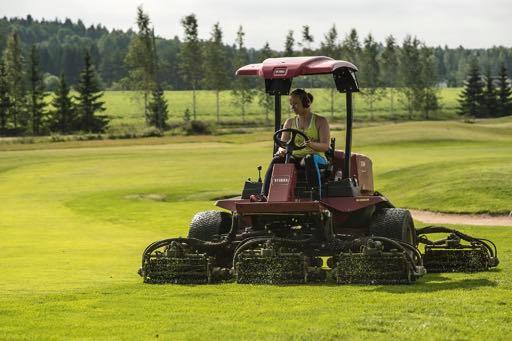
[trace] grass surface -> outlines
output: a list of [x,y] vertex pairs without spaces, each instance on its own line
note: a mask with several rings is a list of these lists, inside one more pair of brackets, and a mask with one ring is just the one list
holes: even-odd
[[[280,286],[224,284],[201,286],[144,285],[136,274],[142,250],[149,242],[172,236],[186,235],[189,221],[195,212],[213,208],[211,198],[240,192],[244,179],[257,176],[255,165],[269,162],[271,145],[271,131],[252,134],[202,137],[191,143],[190,138],[71,142],[24,145],[1,145],[0,160],[0,270],[0,339],[104,338],[145,339],[153,338],[220,339],[343,338],[360,339],[374,337],[389,339],[508,339],[512,329],[512,271],[512,227],[461,227],[462,231],[497,241],[501,263],[499,268],[488,273],[427,275],[411,286],[344,286],[326,285]],[[376,187],[398,206],[454,212],[505,212],[511,210],[512,132],[507,127],[511,120],[500,120],[493,123],[420,122],[356,129],[354,150],[368,155],[373,159]],[[333,133],[341,141],[341,133]]]
[[[136,127],[144,127],[143,102],[139,92],[125,91],[106,91],[104,97],[106,109],[105,114],[111,118],[111,126],[114,130],[119,130]],[[403,101],[399,94],[394,94],[393,109],[389,97],[383,97],[373,105],[373,112],[370,112],[369,106],[364,97],[360,95],[354,96],[354,105],[356,109],[356,119],[367,120],[371,117],[378,120],[399,118],[407,116]],[[192,112],[192,91],[166,91],[165,96],[169,104],[169,116],[170,122],[182,122],[184,113],[187,108]],[[216,99],[213,91],[197,91],[197,118],[206,121],[216,121]],[[434,119],[438,118],[455,117],[458,104],[457,99],[461,89],[457,88],[445,88],[440,90],[440,95],[442,107],[439,113],[431,115]],[[242,123],[241,111],[239,107],[233,103],[233,97],[230,91],[221,91],[220,96],[220,118],[222,122]],[[314,111],[326,116],[331,116],[330,89],[312,89],[315,98],[313,107]],[[265,120],[266,115],[259,103],[257,95],[253,102],[247,106],[245,120],[251,122]],[[334,96],[335,117],[345,116],[344,96],[336,92]],[[286,117],[290,114],[287,96],[283,96],[283,116]],[[273,120],[273,113],[269,113],[270,120]]]

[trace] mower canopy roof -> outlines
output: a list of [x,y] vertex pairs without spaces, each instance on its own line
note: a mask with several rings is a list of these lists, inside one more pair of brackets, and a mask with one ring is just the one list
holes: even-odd
[[359,86],[355,74],[358,70],[356,66],[347,61],[335,60],[329,57],[321,56],[312,56],[310,57],[293,57],[271,58],[265,60],[261,63],[247,65],[240,68],[236,71],[236,76],[258,76],[265,79],[265,91],[271,95],[288,95],[293,78],[300,76],[327,74],[332,74],[337,90],[342,93],[359,91]]
[[348,61],[335,60],[329,57],[321,56],[313,56],[309,57],[293,57],[271,58],[265,60],[261,63],[247,65],[240,68],[236,71],[236,75],[243,76],[259,76],[265,79],[287,78],[288,79],[303,75],[307,75],[330,74],[335,73],[337,69],[343,68],[347,68],[353,71],[358,71],[357,67]]

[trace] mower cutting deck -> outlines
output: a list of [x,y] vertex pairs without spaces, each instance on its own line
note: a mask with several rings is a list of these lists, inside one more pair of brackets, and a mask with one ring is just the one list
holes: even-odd
[[[409,211],[394,207],[388,199],[373,189],[372,162],[367,156],[351,153],[352,131],[352,93],[360,91],[356,76],[357,69],[353,64],[324,57],[267,58],[263,63],[244,66],[237,71],[238,76],[259,76],[265,78],[265,91],[275,97],[275,116],[274,153],[279,145],[287,151],[287,162],[293,151],[306,147],[295,143],[295,137],[304,133],[295,129],[281,129],[281,96],[289,93],[293,78],[301,75],[332,74],[338,91],[346,94],[346,108],[347,114],[345,151],[336,150],[334,138],[326,155],[329,164],[321,172],[322,198],[313,201],[311,188],[307,188],[303,171],[292,163],[274,164],[268,198],[266,202],[252,202],[249,196],[260,194],[262,186],[261,180],[245,183],[241,196],[217,201],[216,205],[226,211],[209,211],[197,213],[191,223],[188,238],[173,238],[154,242],[144,250],[139,273],[146,283],[209,283],[234,279],[239,283],[295,284],[331,281],[340,284],[393,284],[412,283],[427,272],[462,271],[482,271],[498,265],[497,252],[493,243],[484,239],[479,239],[442,227],[428,227],[416,231]],[[432,233],[449,233],[448,238],[432,242],[425,236]],[[281,141],[280,136],[285,131],[291,136],[290,141]],[[420,243],[425,245],[424,255],[417,248]],[[334,175],[342,173],[341,179]]]

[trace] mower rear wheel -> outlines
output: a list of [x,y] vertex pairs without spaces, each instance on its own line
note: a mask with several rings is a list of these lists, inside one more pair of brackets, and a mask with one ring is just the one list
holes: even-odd
[[374,213],[370,227],[370,235],[395,239],[403,241],[415,245],[416,234],[412,217],[408,210],[399,208],[381,208]]
[[190,224],[188,238],[193,238],[205,241],[210,241],[214,240],[215,236],[228,233],[231,227],[232,220],[232,216],[230,213],[219,211],[205,211],[201,212],[198,212],[193,218]]

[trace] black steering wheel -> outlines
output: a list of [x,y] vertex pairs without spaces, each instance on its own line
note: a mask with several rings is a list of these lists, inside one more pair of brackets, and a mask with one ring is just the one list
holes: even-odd
[[[301,131],[297,129],[291,128],[285,128],[277,131],[273,134],[273,139],[277,146],[282,147],[280,148],[286,149],[286,163],[287,163],[294,150],[300,150],[306,148],[307,146],[305,142],[299,145],[295,142],[297,134],[304,138],[304,142],[310,139]],[[292,135],[288,141],[281,141],[280,137],[283,132],[288,132]]]

